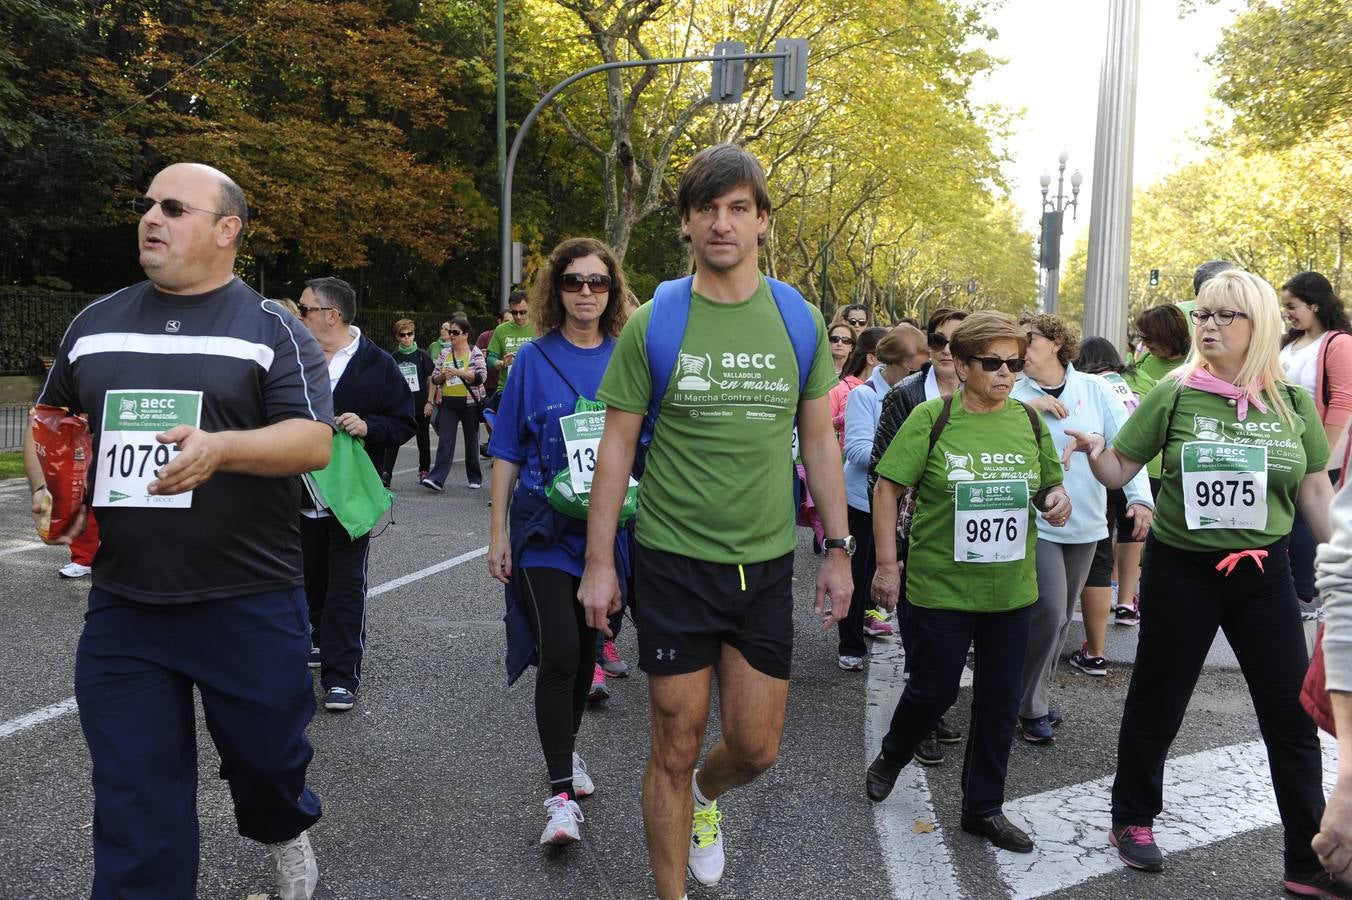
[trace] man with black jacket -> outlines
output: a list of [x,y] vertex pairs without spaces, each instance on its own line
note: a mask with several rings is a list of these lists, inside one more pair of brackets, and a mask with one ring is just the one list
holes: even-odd
[[[327,277],[308,280],[298,303],[300,318],[324,351],[332,387],[336,427],[363,441],[365,450],[379,472],[388,447],[402,445],[416,430],[412,394],[394,359],[351,324],[356,312],[355,291],[342,279]],[[302,499],[301,524],[305,582],[313,644],[310,666],[320,668],[326,710],[343,711],[353,708],[360,683],[365,637],[366,578],[369,532],[352,539],[312,489]]]

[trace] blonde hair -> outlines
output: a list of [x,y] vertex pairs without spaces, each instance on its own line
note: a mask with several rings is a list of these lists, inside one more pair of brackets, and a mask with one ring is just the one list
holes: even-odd
[[[1250,322],[1252,330],[1249,347],[1234,383],[1249,390],[1254,395],[1261,394],[1281,419],[1289,425],[1294,425],[1294,416],[1282,386],[1288,383],[1280,363],[1280,341],[1283,331],[1278,299],[1275,291],[1270,284],[1260,277],[1239,269],[1231,269],[1216,274],[1204,283],[1197,297],[1198,306],[1206,306],[1212,309],[1231,308],[1244,313]],[[1198,329],[1193,327],[1193,349],[1186,362],[1169,375],[1177,380],[1176,390],[1181,390],[1191,375],[1206,364],[1197,344]]]

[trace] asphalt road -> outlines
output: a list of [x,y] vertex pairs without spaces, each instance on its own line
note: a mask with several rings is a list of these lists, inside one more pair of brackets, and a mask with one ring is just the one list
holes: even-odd
[[[644,676],[611,680],[612,699],[588,710],[579,745],[598,787],[584,803],[583,842],[560,852],[538,847],[546,784],[533,718],[533,677],[505,687],[501,591],[477,551],[487,545],[487,491],[470,491],[454,477],[444,495],[429,494],[407,469],[396,476],[395,523],[371,544],[372,589],[408,575],[418,576],[370,599],[364,685],[356,709],[343,715],[318,712],[309,730],[317,751],[309,779],[324,801],[325,818],[311,831],[322,871],[318,898],[356,900],[415,898],[633,898],[654,896],[642,837],[639,787],[649,740]],[[690,882],[693,898],[877,898],[925,896],[924,877],[911,858],[916,841],[883,840],[885,811],[874,809],[863,796],[863,769],[872,754],[868,729],[870,693],[897,689],[878,660],[870,674],[846,674],[835,666],[835,636],[821,636],[810,610],[817,563],[804,539],[798,553],[795,665],[780,762],[756,782],[722,800],[728,860],[723,884],[709,890]],[[21,482],[0,484],[0,820],[0,900],[86,897],[91,876],[89,762],[75,713],[56,706],[72,696],[72,667],[88,583],[57,578],[65,550],[34,545]],[[1281,830],[1244,807],[1198,813],[1226,838],[1212,843],[1192,829],[1192,849],[1169,854],[1165,873],[1150,876],[1115,867],[1068,881],[1046,897],[1261,898],[1281,896]],[[1106,678],[1090,679],[1061,664],[1053,697],[1068,717],[1051,748],[1015,742],[1007,789],[1010,803],[1113,775],[1119,714],[1131,670],[1119,661]],[[1021,861],[957,830],[961,746],[944,766],[924,771],[937,830],[914,838],[939,855],[958,895],[976,899],[1040,895],[1011,874]],[[265,850],[238,836],[211,739],[200,727],[201,898],[236,900],[267,893],[272,884]],[[1259,738],[1244,683],[1222,647],[1205,672],[1172,756],[1189,757]],[[1116,628],[1109,657],[1130,659],[1135,631]],[[1183,813],[1200,799],[1171,792],[1165,804]],[[633,628],[627,623],[618,645],[626,659],[635,656]],[[1271,794],[1259,777],[1246,787],[1271,808]],[[1083,803],[1106,810],[1108,796],[1091,792]],[[1163,821],[1156,835],[1167,853],[1173,834]],[[896,656],[892,645],[874,647],[879,659]],[[51,718],[30,725],[39,710]]]

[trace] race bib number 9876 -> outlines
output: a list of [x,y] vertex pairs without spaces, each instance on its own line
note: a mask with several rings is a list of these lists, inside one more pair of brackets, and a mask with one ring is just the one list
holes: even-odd
[[100,436],[93,500],[93,506],[170,508],[191,508],[192,491],[167,496],[147,494],[147,486],[156,479],[158,470],[170,462],[179,452],[174,445],[159,442],[155,436],[179,425],[200,426],[202,392],[198,391],[112,390],[106,392],[102,432]]

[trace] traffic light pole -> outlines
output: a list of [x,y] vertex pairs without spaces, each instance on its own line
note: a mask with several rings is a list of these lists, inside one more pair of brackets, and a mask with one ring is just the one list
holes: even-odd
[[[524,119],[514,138],[507,157],[502,189],[500,223],[500,310],[506,310],[512,286],[511,244],[512,222],[512,191],[515,165],[525,136],[540,113],[562,91],[577,81],[588,76],[613,69],[633,68],[701,62],[725,63],[739,61],[765,59],[784,60],[787,65],[796,56],[794,51],[786,49],[767,53],[751,53],[723,54],[612,62],[591,67],[566,78],[547,92]],[[806,65],[805,54],[801,64]]]

